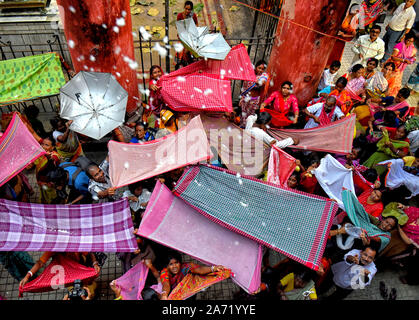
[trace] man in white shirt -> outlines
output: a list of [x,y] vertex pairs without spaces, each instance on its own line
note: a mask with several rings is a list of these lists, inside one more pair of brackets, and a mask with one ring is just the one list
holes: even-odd
[[249,116],[246,120],[246,126],[245,130],[249,132],[253,136],[258,139],[261,140],[270,145],[274,145],[279,148],[283,149],[293,144],[297,144],[299,143],[298,139],[289,137],[285,139],[278,141],[269,135],[266,131],[271,121],[272,117],[268,112],[262,112],[258,115],[253,115]]
[[383,57],[385,52],[385,44],[383,40],[379,38],[381,27],[375,24],[371,29],[369,35],[360,36],[351,49],[356,54],[352,62],[352,65],[357,64],[361,64],[365,67],[369,58],[375,58],[380,61]]
[[[340,108],[336,104],[336,98],[329,96],[325,103],[321,102],[306,108],[303,112],[310,118],[305,125],[304,129],[314,128],[320,125],[321,121],[320,117],[323,111],[325,112],[327,117],[329,117],[331,122],[341,119],[344,115]],[[329,113],[333,112],[333,114]]]
[[413,5],[415,4],[416,0],[406,0],[406,2],[401,4],[395,11],[389,23],[386,28],[386,33],[383,38],[385,42],[385,54],[381,62],[385,62],[391,55],[394,47],[398,41],[398,40],[403,41],[403,36],[408,33],[411,29],[415,21],[416,15]]
[[342,300],[354,290],[363,289],[370,284],[377,271],[374,261],[377,251],[373,248],[368,246],[363,250],[353,249],[344,256],[344,260],[332,265],[331,268],[333,275],[333,281],[336,287],[336,291],[330,296],[326,298],[329,300]]

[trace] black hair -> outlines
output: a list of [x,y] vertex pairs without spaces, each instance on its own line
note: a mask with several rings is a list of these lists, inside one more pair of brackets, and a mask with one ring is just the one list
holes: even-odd
[[393,126],[397,123],[396,122],[397,116],[395,112],[391,110],[386,110],[383,115],[383,119],[386,124],[389,124]]
[[370,168],[366,170],[362,173],[362,175],[368,182],[374,183],[377,180],[378,176],[376,169],[372,168]]
[[329,68],[335,68],[333,67],[340,68],[341,66],[341,62],[337,60],[333,60],[335,61],[331,61],[333,62],[331,63]]
[[410,89],[408,88],[403,88],[399,90],[398,95],[399,93],[401,97],[402,96],[405,99],[409,98],[410,94]]
[[361,69],[365,67],[361,64],[356,64],[352,67],[351,72],[355,73],[359,71]]
[[410,39],[414,39],[414,41],[416,40],[416,36],[414,32],[410,31],[404,36],[404,40]]
[[141,291],[141,295],[144,301],[145,300],[154,301],[158,301],[160,300],[156,291],[151,288],[146,288]]
[[393,72],[396,68],[395,64],[393,64],[395,63],[390,61],[386,63],[385,62],[384,67],[391,66],[393,70]]
[[311,274],[310,270],[302,270],[304,269],[295,272],[295,278],[299,278],[306,283],[311,280],[312,276],[312,272]]
[[172,259],[174,259],[180,263],[182,263],[182,259],[180,253],[176,251],[172,250],[166,255],[165,264],[166,268],[167,267]]
[[415,158],[419,158],[419,148],[417,149],[416,150],[414,154]]
[[292,82],[288,81],[284,81],[281,85],[281,89],[284,85],[289,85],[291,90],[293,89],[293,85]]
[[376,67],[377,67],[379,63],[378,59],[372,57],[368,59],[367,64],[370,62],[374,62]]
[[178,62],[175,66],[175,71],[181,68],[182,67],[180,66],[185,67],[188,65],[182,60]]
[[58,125],[60,122],[64,122],[65,121],[61,118],[57,116],[58,117],[54,117],[54,118],[49,120],[50,123],[53,129],[56,130],[58,129]]
[[27,117],[33,119],[37,117],[40,111],[38,107],[34,105],[30,105],[30,106],[24,109],[24,112]]
[[138,181],[136,182],[128,185],[129,192],[130,191],[133,195],[135,191],[135,189],[136,189],[141,186],[142,187],[144,187],[142,181]]
[[267,112],[260,112],[257,117],[256,124],[267,124],[272,120],[272,116]]
[[381,33],[381,29],[382,30],[380,26],[376,24],[375,24],[369,29],[371,30],[376,29],[380,31]]
[[364,251],[369,248],[370,249],[373,251],[377,254],[379,250],[379,245],[377,241],[370,241],[372,242],[368,245],[366,245],[362,251]]
[[348,81],[344,76],[343,78],[342,76],[338,78],[336,82],[336,86],[339,82],[340,83],[346,87]]
[[255,68],[259,67],[257,66],[264,64],[262,65],[267,65],[267,64],[264,60],[260,60],[255,64]]
[[395,226],[390,230],[393,230],[397,228],[398,224],[398,219],[394,216],[386,216],[388,217],[383,217],[384,220],[387,219],[391,218],[392,219],[395,221]]
[[133,128],[136,128],[137,126],[141,126],[145,129],[143,130],[147,130],[147,126],[148,127],[146,122],[139,121],[135,123],[135,127]]
[[185,8],[187,5],[191,6],[192,11],[193,9],[193,2],[191,1],[186,1],[184,5]]
[[67,184],[67,172],[61,167],[59,167],[54,170],[51,171],[46,174],[47,179],[53,183],[57,186],[63,186]]
[[47,139],[51,141],[52,146],[56,146],[56,142],[54,138],[50,132],[49,134],[47,134],[44,138],[43,136],[43,140]]
[[397,129],[402,128],[404,128],[404,132],[405,132],[404,138],[406,138],[409,132],[408,131],[405,125],[403,124],[402,124],[398,126]]
[[156,68],[160,70],[161,70],[161,67],[158,65],[152,65],[149,71],[150,76],[150,78],[153,72]]

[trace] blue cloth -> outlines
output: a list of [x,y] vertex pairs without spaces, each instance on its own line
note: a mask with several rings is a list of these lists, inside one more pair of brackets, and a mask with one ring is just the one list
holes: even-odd
[[325,93],[328,95],[331,93],[331,88],[332,87],[328,86],[318,92],[318,94]]
[[60,164],[61,167],[65,164],[74,164],[74,165],[63,168],[65,170],[69,173],[69,180],[68,185],[73,187],[78,190],[81,194],[85,195],[89,194],[88,187],[90,178],[88,176],[83,170],[78,174],[74,182],[72,180],[72,176],[73,174],[79,167],[73,163],[69,162],[65,162]]

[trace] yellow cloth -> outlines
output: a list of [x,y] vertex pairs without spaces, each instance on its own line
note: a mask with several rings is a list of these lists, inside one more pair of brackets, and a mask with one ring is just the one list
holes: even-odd
[[407,167],[413,166],[413,162],[414,163],[416,158],[413,156],[405,156],[407,157],[403,157],[403,160],[405,164],[405,166],[409,166]]
[[[290,273],[280,280],[281,285],[284,287],[285,287],[284,292],[288,292],[294,290],[294,273]],[[309,296],[311,300],[317,300],[317,295],[315,289],[315,287],[314,287],[310,290],[313,291]]]

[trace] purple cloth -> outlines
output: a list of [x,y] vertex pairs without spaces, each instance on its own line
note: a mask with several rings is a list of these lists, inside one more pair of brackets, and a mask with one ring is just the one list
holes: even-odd
[[230,269],[234,275],[231,279],[249,293],[255,292],[260,286],[262,251],[262,246],[251,240],[237,233],[231,231],[209,220],[191,207],[181,199],[174,196],[170,190],[163,184],[157,182],[141,223],[138,234],[169,247],[183,252],[206,264],[215,265],[222,265]]
[[133,225],[128,201],[126,199],[114,202],[97,204],[75,205],[51,205],[17,202],[0,199],[0,251],[43,251],[66,252],[133,252],[138,248],[133,231]]

